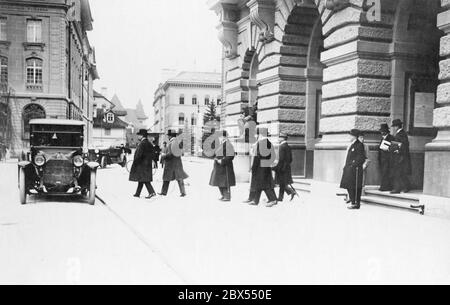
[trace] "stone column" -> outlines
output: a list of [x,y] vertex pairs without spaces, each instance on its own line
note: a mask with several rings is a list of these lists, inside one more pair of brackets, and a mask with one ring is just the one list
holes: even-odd
[[[347,148],[350,142],[349,131],[354,128],[362,130],[375,140],[380,124],[390,122],[391,98],[391,64],[389,56],[389,49],[392,38],[392,25],[387,17],[373,26],[367,19],[366,12],[361,8],[352,6],[336,11],[327,11],[322,17],[323,23],[324,45],[326,51],[321,54],[321,61],[325,64],[322,109],[322,118],[320,124],[320,130],[324,137],[316,146],[314,162],[314,179],[324,182],[336,183],[340,181]],[[373,184],[376,177],[366,182]]]
[[450,197],[450,82],[450,0],[441,0],[442,6],[446,10],[439,14],[437,25],[445,34],[441,40],[440,56],[443,58],[440,64],[440,73],[439,78],[441,82],[437,91],[437,95],[436,108],[434,112],[434,125],[438,130],[438,135],[434,141],[426,146],[425,161],[425,170],[424,193],[428,195],[446,197]]

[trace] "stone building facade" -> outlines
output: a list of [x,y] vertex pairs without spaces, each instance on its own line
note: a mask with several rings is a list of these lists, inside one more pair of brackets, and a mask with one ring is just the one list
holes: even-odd
[[50,0],[46,1],[2,0],[0,4],[0,56],[2,63],[2,81],[15,91],[14,99],[9,103],[12,119],[12,136],[11,141],[8,145],[16,156],[29,147],[28,123],[30,119],[37,118],[72,119],[86,122],[85,146],[89,146],[92,135],[93,93],[93,81],[98,78],[95,61],[95,55],[87,36],[87,31],[92,30],[92,17],[88,0]]
[[226,118],[225,126],[237,136],[238,131],[237,122],[243,107],[258,105],[258,124],[269,127],[272,134],[287,133],[295,151],[295,172],[298,176],[312,179],[318,183],[337,184],[340,178],[349,138],[347,134],[353,127],[366,131],[366,140],[371,147],[370,157],[373,161],[367,176],[367,185],[380,184],[377,162],[377,142],[381,139],[378,130],[381,123],[390,123],[394,119],[403,119],[410,136],[414,167],[413,180],[416,189],[423,189],[425,195],[450,198],[450,86],[448,81],[450,77],[450,0],[209,0],[210,8],[216,12],[220,20],[218,27],[219,37],[224,46],[224,98]]
[[[187,131],[192,134],[198,143],[194,145],[192,152],[196,153],[200,152],[203,127],[203,117],[207,108],[209,103],[214,102],[216,105],[221,103],[221,73],[184,72],[180,73],[161,84],[155,93],[154,104],[154,123],[151,131],[158,133],[166,133],[170,130]],[[221,110],[218,109],[218,115]]]

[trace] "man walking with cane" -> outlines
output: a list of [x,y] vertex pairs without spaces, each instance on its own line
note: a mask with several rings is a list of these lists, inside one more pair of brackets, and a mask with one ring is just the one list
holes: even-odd
[[226,131],[221,131],[219,138],[220,145],[216,150],[214,154],[214,168],[211,176],[210,183],[211,186],[219,188],[221,195],[220,201],[227,202],[231,202],[231,187],[236,186],[236,181],[234,169],[233,165],[233,161],[235,157],[235,151],[233,146],[228,139],[228,135]]
[[277,165],[273,169],[275,172],[275,182],[280,186],[278,201],[283,203],[284,199],[284,194],[287,193],[291,197],[291,201],[298,195],[294,189],[290,186],[293,184],[292,172],[291,165],[293,161],[292,151],[287,141],[288,140],[288,136],[284,134],[280,134],[280,141],[278,161]]
[[364,144],[359,141],[361,133],[358,129],[353,129],[350,133],[351,138],[352,142],[348,149],[347,156],[340,187],[347,190],[351,201],[351,206],[347,207],[351,210],[360,210],[362,192],[363,184],[363,166],[366,161],[366,154]]

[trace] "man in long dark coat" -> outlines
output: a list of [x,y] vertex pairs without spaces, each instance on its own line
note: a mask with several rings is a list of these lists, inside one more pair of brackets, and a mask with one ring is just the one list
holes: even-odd
[[139,198],[141,194],[142,190],[145,185],[149,193],[148,200],[156,196],[154,189],[151,183],[153,180],[153,174],[152,172],[153,168],[152,164],[154,156],[153,145],[149,142],[147,138],[148,134],[147,130],[141,129],[137,134],[140,142],[139,143],[136,150],[132,167],[130,173],[129,180],[134,182],[138,182],[138,187],[134,196]]
[[393,122],[392,126],[394,134],[394,145],[391,146],[392,158],[393,187],[393,191],[390,193],[397,194],[403,192],[408,193],[410,190],[410,184],[409,177],[412,173],[412,168],[410,152],[410,145],[408,135],[403,128],[403,124],[401,120],[396,119]]
[[167,149],[167,153],[163,154],[164,161],[163,186],[160,195],[167,196],[171,180],[172,181],[177,181],[180,189],[181,197],[185,197],[186,195],[184,180],[188,178],[188,176],[185,172],[183,168],[182,159],[181,159],[183,152],[182,153],[181,142],[177,138],[177,133],[173,131],[169,131],[168,135],[169,141]]
[[258,136],[258,140],[256,144],[256,150],[252,166],[252,172],[251,189],[253,193],[251,196],[253,200],[248,204],[253,205],[259,205],[261,196],[263,191],[265,192],[268,199],[267,207],[272,207],[278,204],[276,194],[274,189],[275,185],[272,173],[272,166],[276,158],[275,148],[274,147],[267,137],[268,133],[268,128],[258,128],[257,132]]
[[340,187],[347,190],[352,204],[348,209],[360,209],[361,200],[363,184],[363,166],[366,161],[366,154],[364,144],[360,142],[358,138],[361,134],[360,130],[354,129],[350,132],[352,139],[352,143],[348,149],[347,156]]
[[380,175],[381,182],[380,191],[385,192],[392,191],[393,187],[392,182],[392,155],[390,151],[390,148],[395,139],[390,133],[389,124],[382,124],[380,130],[382,137],[379,148],[378,161],[379,161]]
[[297,193],[295,191],[291,186],[293,183],[292,172],[291,165],[293,161],[292,151],[287,141],[288,136],[284,134],[281,134],[280,137],[281,142],[280,142],[278,158],[278,163],[273,169],[275,172],[275,182],[280,186],[278,201],[283,202],[285,192],[291,197],[291,201],[294,199]]
[[233,161],[235,157],[235,151],[233,146],[228,139],[227,131],[223,131],[219,140],[220,144],[216,150],[214,154],[214,168],[211,177],[210,181],[210,185],[214,187],[218,187],[222,196],[220,200],[226,202],[231,201],[231,187],[236,186],[236,179],[234,170]]

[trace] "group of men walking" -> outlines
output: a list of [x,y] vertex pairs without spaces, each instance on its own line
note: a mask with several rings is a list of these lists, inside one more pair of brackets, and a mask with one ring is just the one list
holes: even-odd
[[[293,159],[291,150],[287,142],[287,136],[281,134],[278,162],[275,162],[276,158],[275,148],[268,138],[268,130],[264,128],[257,128],[257,142],[253,145],[251,171],[252,175],[249,199],[245,202],[251,205],[259,205],[262,193],[266,193],[268,200],[267,207],[273,207],[283,200],[286,192],[293,200],[297,193],[291,186],[293,182],[291,166]],[[210,180],[210,186],[217,187],[221,195],[219,200],[225,202],[231,202],[231,188],[237,185],[233,162],[235,157],[235,150],[225,130],[218,134],[218,144],[213,150],[214,165]],[[148,132],[141,129],[138,133],[139,140],[130,174],[129,181],[138,182],[138,187],[134,196],[139,198],[145,185],[149,193],[148,199],[155,197],[156,193],[152,185],[153,177],[153,162],[158,151],[148,138]],[[164,169],[162,191],[158,194],[165,197],[168,193],[170,181],[178,181],[181,197],[186,197],[186,191],[184,181],[188,177],[183,168],[182,157],[182,142],[177,139],[177,133],[170,130],[168,134],[169,142],[160,150],[161,156],[161,163]],[[277,183],[280,187],[279,197],[276,196],[275,189]],[[274,180],[272,171],[276,172]]]
[[[378,159],[380,168],[381,182],[380,191],[385,192],[390,192],[393,194],[408,193],[411,187],[409,180],[412,170],[408,135],[403,128],[403,122],[397,119],[392,122],[392,133],[388,124],[382,124],[380,130],[382,137],[378,150]],[[363,133],[357,129],[353,129],[350,133],[352,139],[352,143],[348,148],[346,161],[340,186],[348,191],[351,205],[347,208],[354,210],[360,209],[361,203],[362,192],[364,184],[364,175],[369,159],[367,147],[362,139]]]
[[[280,135],[280,141],[278,157],[275,151],[275,147],[268,138],[268,129],[259,127],[257,131],[257,142],[252,146],[251,177],[249,196],[245,203],[256,206],[260,204],[262,193],[267,194],[267,207],[273,207],[284,200],[285,194],[289,195],[292,202],[297,194],[293,186],[291,165],[293,161],[292,151],[284,134]],[[161,163],[164,169],[162,191],[158,194],[165,197],[168,193],[169,186],[172,181],[177,181],[182,198],[186,196],[186,191],[184,180],[189,177],[184,170],[182,160],[182,143],[177,137],[177,133],[173,131],[168,132],[169,143],[165,143],[162,149],[157,148],[148,140],[148,134],[146,130],[140,130],[138,134],[140,141],[136,151],[134,160],[130,175],[130,181],[138,182],[138,187],[134,196],[139,198],[145,185],[149,193],[148,199],[155,197],[156,193],[152,185],[155,155],[161,154]],[[394,120],[391,131],[388,124],[382,124],[380,131],[382,137],[379,147],[379,162],[381,177],[381,184],[380,191],[389,191],[394,194],[410,191],[409,175],[411,175],[411,162],[408,136],[403,127],[402,120]],[[350,132],[352,142],[347,151],[347,155],[340,187],[348,191],[349,200],[351,204],[348,208],[354,210],[360,208],[365,177],[364,173],[370,161],[368,148],[364,143],[364,135],[360,130],[354,129]],[[217,187],[221,195],[220,200],[224,202],[231,202],[231,188],[237,185],[233,162],[235,157],[235,150],[225,130],[218,134],[218,144],[213,149],[214,164],[210,180],[210,186]],[[277,184],[279,188],[278,197],[274,191]]]
[[[186,197],[186,192],[184,182],[188,177],[184,170],[180,154],[174,152],[179,152],[181,143],[176,139],[177,135],[176,133],[172,131],[168,133],[169,143],[160,149],[153,145],[149,139],[148,131],[143,129],[138,132],[139,143],[136,150],[132,167],[130,171],[129,181],[138,182],[138,186],[134,197],[140,197],[144,186],[146,186],[149,194],[146,198],[150,199],[156,196],[156,193],[152,185],[153,179],[153,169],[156,163],[160,161],[164,168],[162,189],[159,195],[166,196],[168,192],[171,181],[177,181],[180,189],[181,197]],[[159,153],[161,155],[161,159],[159,160]]]

